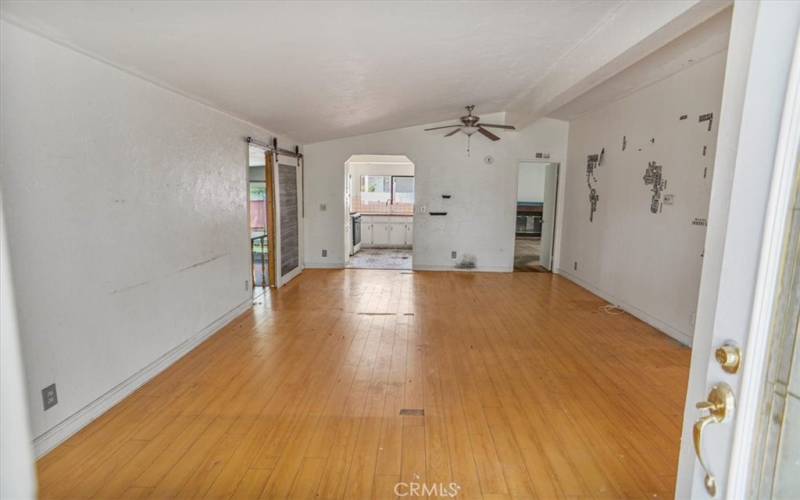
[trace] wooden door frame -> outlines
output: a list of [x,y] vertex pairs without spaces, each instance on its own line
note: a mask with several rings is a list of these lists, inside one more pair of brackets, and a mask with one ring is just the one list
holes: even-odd
[[761,414],[763,407],[761,403],[770,361],[769,354],[774,310],[776,305],[781,270],[784,264],[784,245],[790,233],[789,223],[792,206],[800,153],[800,35],[796,40],[793,59],[784,104],[765,221],[753,306],[745,351],[750,360],[744,367],[738,402],[739,415],[736,419],[730,466],[728,476],[727,493],[733,497],[750,497],[753,451],[756,442],[759,419],[764,418]]
[[274,288],[277,286],[276,271],[276,246],[275,215],[276,209],[274,182],[275,178],[274,157],[273,152],[265,149],[265,173],[267,200],[266,208],[267,212],[266,216],[267,234],[268,268],[269,287]]
[[[547,272],[554,274],[559,274],[559,269],[556,264],[560,265],[560,259],[557,258],[556,249],[560,252],[561,248],[560,242],[557,249],[557,241],[561,234],[561,218],[558,214],[562,192],[561,194],[561,166],[562,162],[548,159],[518,159],[516,162],[516,171],[514,193],[514,205],[512,231],[512,250],[515,246],[516,234],[516,209],[518,200],[519,176],[522,163],[533,163],[542,165],[546,168],[551,167],[555,168],[556,176],[555,197],[553,209],[553,222],[552,239],[550,247],[550,268]],[[510,272],[515,272],[514,267],[515,251],[512,251]]]

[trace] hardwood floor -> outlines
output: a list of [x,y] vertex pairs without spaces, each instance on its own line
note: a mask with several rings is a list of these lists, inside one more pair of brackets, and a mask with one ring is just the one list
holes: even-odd
[[[308,271],[244,315],[38,462],[40,493],[43,498],[191,497],[238,498],[393,498],[396,483],[402,495],[415,491],[435,497],[430,488],[458,483],[458,498],[672,497],[690,351],[631,316],[600,311],[604,302],[571,282],[547,273],[430,273],[360,270]],[[401,409],[423,409],[425,416],[400,416]]]
[[514,271],[521,272],[548,272],[540,265],[541,247],[541,237],[524,237],[518,236],[515,238],[514,261]]

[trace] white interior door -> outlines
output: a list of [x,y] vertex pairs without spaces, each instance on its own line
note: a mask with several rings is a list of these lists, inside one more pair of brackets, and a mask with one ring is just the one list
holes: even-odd
[[676,492],[676,498],[743,498],[753,496],[754,448],[761,446],[757,434],[763,411],[762,398],[767,382],[771,325],[781,284],[779,277],[786,255],[787,227],[792,208],[800,135],[800,64],[795,47],[800,23],[800,3],[736,2],[732,24],[710,209],[689,383],[684,416],[684,426]]
[[540,265],[548,270],[552,270],[552,253],[555,224],[556,202],[558,171],[558,164],[548,164],[545,168],[545,178],[543,202],[543,210],[541,231],[541,248]]

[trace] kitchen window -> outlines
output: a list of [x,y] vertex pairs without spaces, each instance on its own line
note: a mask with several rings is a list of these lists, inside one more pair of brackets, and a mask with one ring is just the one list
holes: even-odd
[[413,214],[414,194],[414,176],[368,175],[363,175],[360,179],[360,188],[353,205],[354,210],[363,213],[382,213]]

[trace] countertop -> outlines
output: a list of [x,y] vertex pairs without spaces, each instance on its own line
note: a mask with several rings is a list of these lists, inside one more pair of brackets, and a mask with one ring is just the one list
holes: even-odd
[[358,213],[351,213],[351,216],[355,215],[368,216],[384,216],[405,217],[413,217],[413,214],[388,213],[370,213],[360,212]]

